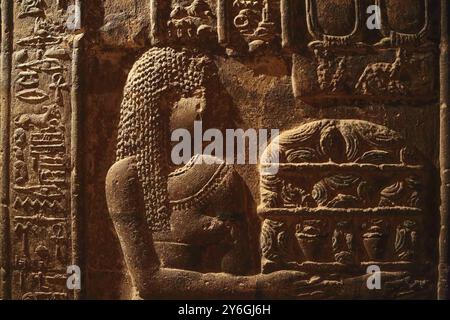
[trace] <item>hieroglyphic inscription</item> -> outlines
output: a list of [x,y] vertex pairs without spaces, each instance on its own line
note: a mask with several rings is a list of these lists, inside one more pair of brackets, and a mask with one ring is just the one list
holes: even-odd
[[66,268],[71,264],[71,243],[70,168],[71,164],[70,145],[70,133],[71,101],[70,96],[72,69],[71,61],[72,51],[72,37],[66,26],[68,5],[74,3],[46,0],[16,0],[14,15],[15,23],[12,79],[13,97],[11,111],[11,165],[10,194],[12,258],[12,297],[16,299],[66,299],[74,295],[66,289]]
[[[379,101],[426,102],[436,98],[436,74],[437,52],[436,42],[432,35],[431,14],[428,0],[410,0],[403,8],[408,11],[403,19],[403,12],[389,1],[375,1],[381,13],[376,21],[381,27],[369,29],[364,4],[359,0],[337,1],[318,1],[306,0],[306,14],[309,44],[309,54],[294,54],[294,65],[293,69],[294,89],[296,96],[306,100],[322,101],[339,98],[345,99]],[[333,10],[346,13],[330,19]]]
[[219,43],[235,52],[243,53],[254,52],[261,52],[266,49],[281,49],[281,27],[280,0],[257,0],[253,1],[235,0],[214,0],[166,1],[152,0],[151,9],[154,20],[152,33],[154,43],[164,42],[176,45],[180,44],[201,47],[207,46],[213,50]]
[[280,1],[259,0],[255,1],[235,0],[232,7],[232,23],[235,33],[239,34],[248,46],[250,52],[252,52],[262,48],[273,47],[279,47],[280,43]]

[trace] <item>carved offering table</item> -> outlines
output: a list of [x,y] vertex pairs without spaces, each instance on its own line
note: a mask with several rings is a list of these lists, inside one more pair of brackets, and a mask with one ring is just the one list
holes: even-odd
[[[261,204],[257,210],[264,221],[261,234],[262,272],[291,269],[302,271],[317,276],[341,280],[347,277],[365,275],[372,267],[388,272],[408,272],[419,281],[413,281],[409,292],[402,293],[421,296],[426,282],[433,272],[430,267],[432,255],[422,249],[429,239],[423,235],[432,230],[432,210],[429,206],[427,167],[421,156],[407,146],[405,142],[396,132],[385,127],[364,121],[352,120],[323,120],[305,124],[282,134],[269,145],[261,161]],[[274,151],[279,158],[273,161]]]

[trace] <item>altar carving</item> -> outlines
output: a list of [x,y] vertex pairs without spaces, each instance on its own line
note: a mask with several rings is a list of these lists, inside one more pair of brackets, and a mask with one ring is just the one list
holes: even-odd
[[[317,274],[338,272],[352,274],[364,274],[368,265],[380,265],[384,270],[416,272],[420,278],[430,261],[426,254],[415,255],[425,245],[426,229],[419,230],[418,225],[427,225],[432,219],[426,205],[429,198],[427,194],[427,166],[421,155],[406,145],[405,141],[393,130],[369,122],[356,120],[321,120],[308,123],[282,134],[269,145],[261,161],[261,203],[257,211],[264,220],[261,236],[262,256],[262,270],[269,273],[277,270],[292,269]],[[279,164],[272,161],[274,146],[280,151]],[[278,167],[277,173],[269,172],[268,168]]]

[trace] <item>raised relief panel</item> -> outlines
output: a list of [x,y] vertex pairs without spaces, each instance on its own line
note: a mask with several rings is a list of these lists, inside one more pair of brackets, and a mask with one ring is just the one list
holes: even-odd
[[[434,298],[437,285],[437,181],[433,167],[438,157],[434,138],[438,138],[435,105],[419,106],[437,99],[437,8],[433,1],[415,0],[304,0],[183,0],[163,1],[106,0],[89,2],[88,19],[99,20],[87,26],[84,120],[86,157],[83,161],[86,196],[87,297],[94,298],[246,298]],[[14,37],[11,132],[11,227],[14,297],[29,299],[72,297],[64,287],[64,266],[72,262],[74,245],[71,172],[73,165],[70,91],[76,80],[71,76],[72,50],[69,33],[56,19],[64,14],[66,1],[16,1],[15,19],[26,21]],[[283,134],[269,145],[260,165],[233,166],[216,158],[189,154],[186,165],[170,163],[170,130],[192,127],[192,121],[202,119],[206,128],[278,128]],[[383,289],[371,291],[366,286],[372,264],[381,268]],[[380,7],[379,29],[369,29],[367,7],[372,4]],[[280,157],[272,160],[270,150],[280,146]],[[116,30],[104,41],[107,30]],[[412,108],[398,104],[420,104]],[[356,100],[362,108],[352,107]]]
[[267,49],[276,50],[281,49],[281,0],[256,0],[252,1],[242,0],[213,0],[169,1],[151,0],[151,6],[152,16],[154,20],[151,31],[153,43],[163,44],[184,45],[212,49],[217,49],[216,47],[219,43],[233,52],[243,54],[250,52],[261,52]]
[[431,30],[431,25],[430,0],[406,0],[401,1],[397,0],[377,0],[376,4],[381,9],[380,16],[380,21],[382,33],[385,38],[381,42],[393,45],[415,44],[420,45],[424,42],[426,42]]
[[66,287],[67,274],[65,269],[72,264],[72,231],[73,213],[71,207],[71,115],[74,107],[71,97],[73,35],[67,28],[69,5],[73,5],[74,1],[40,0],[15,0],[14,13],[14,46],[12,71],[11,136],[11,166],[10,193],[12,260],[12,298],[17,299],[66,299],[74,296]]
[[44,15],[46,4],[44,0],[16,0],[20,6],[18,18],[22,18],[30,16],[32,17]]
[[354,41],[357,36],[360,35],[362,21],[361,20],[361,4],[359,0],[352,0],[338,1],[340,0],[325,1],[321,0],[317,1],[307,0],[306,5],[307,24],[310,35],[317,41],[322,41],[327,43],[344,44],[349,44]]
[[180,41],[193,40],[214,41],[215,33],[215,25],[216,17],[213,8],[209,2],[205,0],[194,0],[190,4],[176,3],[172,4],[170,15],[170,19],[167,24],[169,38],[173,39],[177,39]]
[[168,1],[160,0],[150,0],[151,7],[152,21],[151,35],[153,43],[159,43],[179,45],[199,46],[202,47],[206,45],[210,46],[218,43],[217,36],[216,0],[191,0],[187,1],[177,0]]
[[280,48],[280,42],[281,25],[280,18],[280,0],[257,0],[253,1],[239,0],[235,0],[232,5],[231,14],[232,25],[231,30],[231,44],[235,43],[236,47],[242,46],[252,52],[259,50],[271,48]]
[[[438,122],[439,1],[435,0],[16,0],[1,1],[2,83],[0,124],[7,137],[1,137],[1,169],[0,244],[0,299],[77,299],[81,291],[67,289],[67,266],[81,266],[83,298],[94,299],[409,299],[434,298],[447,288],[446,236],[438,232],[446,229],[447,201],[438,191],[439,180],[446,191],[446,106],[443,102],[441,126]],[[194,121],[202,120],[203,129],[226,136],[225,129],[253,128],[261,136],[264,129],[271,130],[270,143],[261,143],[250,164],[235,166],[220,158],[218,137],[214,155],[201,155],[203,144],[183,149],[183,163],[170,160],[176,142],[169,139],[176,128],[196,140]],[[373,291],[367,286],[373,265],[380,268],[382,289]],[[72,23],[82,11],[82,31]],[[250,132],[244,148],[252,149]],[[442,147],[438,151],[439,127]],[[443,222],[439,227],[439,205]],[[80,224],[87,226],[80,234]]]
[[[429,167],[421,155],[407,145],[402,137],[392,130],[370,122],[357,120],[321,120],[304,124],[277,137],[268,147],[261,160],[261,203],[257,211],[264,220],[261,238],[263,271],[268,273],[279,270],[298,270],[319,276],[331,273],[339,273],[343,278],[365,274],[367,266],[374,264],[389,272],[407,272],[424,286],[419,286],[417,292],[411,292],[411,297],[420,296],[432,287],[432,283],[423,279],[431,262],[432,254],[421,251],[426,241],[421,228],[433,221],[433,210],[429,205]],[[279,159],[273,158],[274,150],[279,150]]]
[[[426,158],[417,149],[434,152],[434,148],[417,136],[430,129],[430,122],[421,121],[421,107],[413,108],[408,116],[402,114],[403,108],[395,109],[397,119],[388,119],[390,110],[372,102],[412,104],[433,101],[437,98],[437,44],[431,21],[436,18],[427,1],[304,0],[205,1],[153,1],[151,5],[151,36],[154,44],[131,66],[122,95],[117,129],[116,156],[106,176],[106,202],[124,260],[124,269],[131,278],[137,296],[144,299],[189,297],[194,298],[328,298],[430,298],[436,290],[437,234],[432,231],[437,224],[433,157]],[[247,127],[295,128],[274,138],[262,155],[259,166],[233,166],[211,156],[189,154],[183,167],[167,163],[170,153],[169,131],[182,128],[189,134],[195,118],[222,128],[242,122]],[[58,100],[69,82],[63,77],[54,77],[51,93],[42,104]],[[366,286],[373,264],[381,269],[383,289],[372,291]],[[380,7],[379,29],[369,30],[366,11],[369,2]],[[33,179],[32,170],[19,161],[17,168],[18,180],[22,185]],[[290,67],[292,59],[292,71],[270,73],[271,63],[282,60]],[[36,74],[23,74],[21,81],[35,87]],[[361,103],[371,110],[348,108],[348,101]],[[25,133],[24,141],[30,140],[25,127],[31,120],[17,119]],[[47,108],[36,113],[35,119],[52,117]],[[46,179],[57,182],[60,175],[43,174]],[[408,127],[419,122],[419,134]],[[327,100],[334,102],[332,109],[320,103]],[[392,129],[404,120],[405,127]],[[400,7],[408,12],[400,18]],[[224,110],[231,118],[221,118]],[[305,30],[292,30],[302,24]]]
[[435,101],[437,97],[437,72],[438,54],[436,38],[432,36],[434,32],[431,21],[435,18],[432,14],[429,0],[383,1],[376,1],[376,6],[370,13],[366,13],[367,6],[363,0],[329,1],[318,1],[306,0],[305,6],[308,32],[305,36],[309,40],[307,52],[293,55],[293,80],[294,92],[297,97],[310,103],[339,100],[344,101],[365,101],[415,103]]

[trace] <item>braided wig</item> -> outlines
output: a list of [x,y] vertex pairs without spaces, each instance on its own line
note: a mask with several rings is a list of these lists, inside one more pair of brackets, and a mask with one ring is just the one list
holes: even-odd
[[168,160],[170,142],[169,121],[169,115],[175,99],[192,96],[195,91],[206,87],[207,75],[212,73],[207,70],[212,68],[213,62],[205,56],[166,47],[164,48],[153,48],[146,52],[134,65],[128,77],[124,92],[124,98],[121,106],[117,150],[117,161],[133,156],[136,158],[138,175],[144,195],[145,213],[149,229],[153,231],[170,230],[170,211],[167,187],[167,183],[169,171]]

